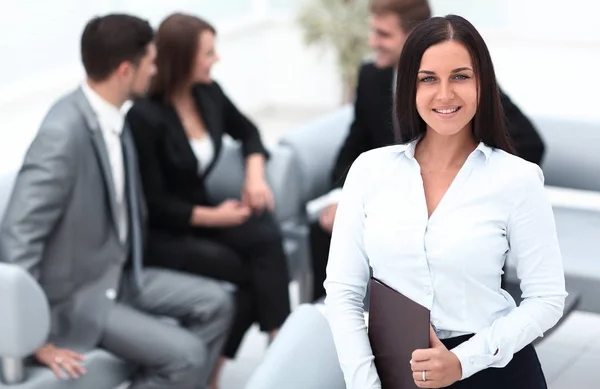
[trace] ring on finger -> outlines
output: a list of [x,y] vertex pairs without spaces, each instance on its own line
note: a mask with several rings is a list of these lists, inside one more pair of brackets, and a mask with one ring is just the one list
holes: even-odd
[[422,381],[425,382],[427,381],[426,372],[424,369],[422,372]]

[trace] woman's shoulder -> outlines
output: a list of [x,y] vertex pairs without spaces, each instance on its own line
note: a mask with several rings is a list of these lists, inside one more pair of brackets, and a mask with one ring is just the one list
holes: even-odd
[[143,97],[145,98],[136,99],[133,103],[129,111],[130,112],[145,114],[152,113],[164,110],[165,104],[160,98],[154,97]]
[[165,110],[166,106],[164,102],[157,98],[147,97],[140,99],[136,100],[128,111],[127,115],[131,120],[131,118],[141,120],[152,123],[155,123],[161,119],[164,115]]
[[221,86],[216,80],[213,80],[209,83],[198,83],[192,86],[195,93],[200,94],[207,94],[213,98],[217,98],[225,96],[225,92]]
[[365,163],[377,163],[384,160],[396,159],[398,155],[403,154],[407,150],[410,145],[406,144],[398,144],[396,145],[392,145],[380,147],[373,149],[362,153],[359,158],[363,160],[370,161]]
[[400,144],[396,145],[386,146],[377,148],[361,153],[354,162],[351,167],[353,171],[361,172],[357,174],[364,174],[371,175],[375,170],[380,172],[385,168],[391,166],[394,162],[398,160],[398,156],[402,155],[407,149],[409,145]]
[[535,186],[543,185],[544,181],[544,175],[542,169],[536,164],[528,161],[522,158],[499,149],[494,149],[491,157],[489,161],[490,167],[494,170],[493,175],[498,178],[502,177],[504,182],[508,186],[514,185],[521,188]]

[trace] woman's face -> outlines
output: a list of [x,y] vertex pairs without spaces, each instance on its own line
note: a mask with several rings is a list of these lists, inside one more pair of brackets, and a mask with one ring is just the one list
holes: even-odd
[[215,35],[210,31],[204,31],[200,33],[198,41],[198,47],[194,63],[192,78],[192,83],[210,83],[211,79],[210,72],[212,67],[219,59],[215,50]]
[[423,55],[420,66],[417,79],[416,100],[417,111],[427,125],[428,130],[432,130],[441,135],[449,136],[454,135],[465,129],[470,130],[470,125],[478,107],[478,82],[473,67],[469,51],[461,44],[452,40],[429,47]]

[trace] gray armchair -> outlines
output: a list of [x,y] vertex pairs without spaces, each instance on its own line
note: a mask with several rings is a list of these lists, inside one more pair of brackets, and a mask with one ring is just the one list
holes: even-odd
[[12,384],[22,382],[25,378],[24,359],[44,343],[49,332],[49,309],[46,298],[41,288],[28,272],[17,266],[0,263],[0,310],[3,318],[0,322],[0,374],[1,383]]
[[305,304],[300,306],[289,316],[277,337],[271,345],[265,358],[244,388],[247,389],[344,389],[345,385],[343,376],[339,364],[335,346],[329,325],[323,313],[322,305],[318,304],[313,305]]
[[312,265],[310,254],[309,229],[305,207],[307,202],[316,198],[328,192],[331,186],[331,174],[337,154],[348,132],[353,115],[351,106],[346,106],[307,124],[290,130],[283,134],[278,144],[281,147],[291,150],[297,169],[297,173],[301,184],[298,212],[295,218],[291,219],[285,223],[287,230],[293,232],[295,242],[297,246],[297,261],[303,264],[305,271],[301,276],[303,280],[300,299],[301,302],[309,302],[312,298],[312,286],[313,282]]
[[[296,221],[303,210],[303,203],[301,195],[303,186],[293,152],[290,148],[278,146],[269,150],[271,155],[266,166],[267,179],[272,190],[275,200],[275,216],[280,224],[284,240],[284,247],[288,261],[288,268],[292,279],[298,282],[302,301],[306,300],[302,296],[307,296],[310,292],[311,286],[309,277],[311,273],[307,255],[304,249],[303,242],[305,234]],[[245,173],[245,167],[239,143],[226,136],[221,156],[206,180],[208,194],[212,202],[217,203],[229,198],[240,199]]]
[[[547,188],[551,191],[558,189],[568,190],[568,195],[563,197],[568,200],[582,196],[590,200],[585,202],[598,205],[587,208],[575,200],[572,205],[566,200],[553,205],[559,243],[562,251],[568,293],[581,297],[576,309],[600,314],[600,238],[600,156],[600,122],[571,120],[548,117],[533,117],[533,122],[539,130],[546,145],[546,152],[542,164]],[[516,272],[513,266],[509,263],[507,278],[516,281]]]
[[560,119],[548,117],[534,117],[533,122],[540,131],[546,146],[546,150],[542,165],[547,185],[568,188],[600,192],[600,140],[600,122]]
[[84,365],[89,373],[77,380],[62,380],[56,377],[53,372],[46,368],[35,364],[29,356],[47,341],[50,323],[49,307],[44,293],[34,278],[26,271],[15,265],[0,263],[0,389],[113,389],[130,377],[134,367],[102,350],[94,350],[86,355]]

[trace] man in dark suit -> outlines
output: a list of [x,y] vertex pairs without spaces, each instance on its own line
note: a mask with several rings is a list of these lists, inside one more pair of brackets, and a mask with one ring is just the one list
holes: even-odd
[[[323,286],[332,228],[337,206],[336,198],[339,194],[349,167],[360,154],[369,150],[395,143],[393,125],[393,98],[395,86],[395,67],[399,60],[405,40],[412,29],[419,23],[431,17],[431,12],[427,0],[372,0],[370,4],[371,15],[369,44],[375,53],[375,62],[364,64],[360,69],[354,105],[354,117],[349,133],[340,150],[332,174],[332,191],[329,195],[333,202],[320,213],[319,220],[311,225],[310,237],[314,276],[313,298],[319,300],[325,293]],[[500,91],[502,103],[508,124],[508,130],[515,144],[518,155],[529,161],[540,164],[544,150],[544,144],[529,119],[515,106],[507,95]]]
[[[81,86],[61,99],[50,109],[28,151],[16,181],[0,232],[0,259],[21,266],[36,276],[48,299],[52,323],[47,343],[35,352],[35,360],[51,369],[60,377],[78,378],[86,373],[82,354],[99,346],[140,368],[130,381],[132,389],[196,389],[205,387],[219,356],[233,316],[233,304],[229,295],[215,281],[173,271],[142,268],[143,236],[146,213],[133,141],[121,107],[126,100],[145,94],[155,67],[156,48],[153,42],[153,28],[145,21],[129,15],[109,15],[92,19],[87,25],[81,38],[81,52],[87,79]],[[167,316],[179,320],[181,327],[161,320],[156,316]]]

